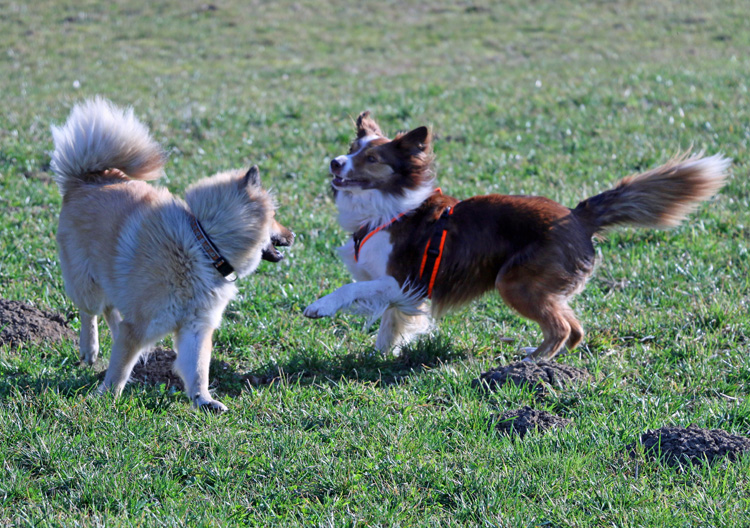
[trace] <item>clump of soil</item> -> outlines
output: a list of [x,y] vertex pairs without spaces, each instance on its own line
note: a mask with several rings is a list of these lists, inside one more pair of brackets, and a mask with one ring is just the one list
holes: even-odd
[[9,345],[11,349],[16,349],[26,344],[33,344],[42,342],[53,343],[68,339],[75,340],[75,333],[68,327],[66,319],[62,315],[45,312],[24,303],[0,298],[0,346]]
[[546,411],[536,410],[528,406],[524,406],[523,408],[506,412],[501,415],[494,417],[494,426],[497,431],[509,435],[513,433],[517,434],[522,438],[528,433],[541,432],[551,429],[563,428],[572,422],[572,420],[554,415]]
[[519,361],[506,366],[496,367],[487,372],[481,374],[479,378],[472,381],[472,386],[491,391],[496,390],[506,383],[511,382],[518,386],[528,385],[532,387],[539,393],[545,392],[545,387],[563,388],[576,382],[589,379],[590,375],[586,370],[555,362],[533,362]]
[[[703,429],[692,425],[687,428],[677,427],[665,427],[647,432],[641,435],[639,442],[643,445],[645,453],[653,459],[660,459],[669,465],[678,465],[683,462],[700,463],[706,462],[710,463],[717,459],[725,457],[731,461],[737,460],[742,453],[750,450],[750,439],[742,436],[734,435],[718,429]],[[627,446],[631,456],[635,456],[635,449],[637,441]]]
[[173,350],[158,347],[146,355],[140,360],[133,369],[130,380],[131,382],[157,386],[164,384],[166,389],[174,388],[180,391],[184,390],[182,380],[172,369],[176,354]]

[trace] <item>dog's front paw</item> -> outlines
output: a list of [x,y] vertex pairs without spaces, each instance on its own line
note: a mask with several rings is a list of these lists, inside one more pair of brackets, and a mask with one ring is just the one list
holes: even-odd
[[307,307],[304,312],[304,316],[314,319],[333,316],[337,312],[336,306],[325,297],[316,301]]
[[194,399],[193,404],[194,408],[208,412],[211,412],[216,414],[220,414],[228,411],[228,408],[223,404],[217,400],[209,398],[199,396]]

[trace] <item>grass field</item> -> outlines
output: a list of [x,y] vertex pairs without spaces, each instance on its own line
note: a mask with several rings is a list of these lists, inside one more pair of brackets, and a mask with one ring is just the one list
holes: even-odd
[[[51,123],[61,123],[75,102],[98,93],[134,109],[170,153],[164,185],[179,194],[193,181],[218,170],[256,163],[279,201],[278,218],[297,232],[297,242],[280,265],[265,264],[243,283],[215,338],[214,357],[239,373],[281,377],[271,385],[236,387],[227,372],[214,372],[218,394],[231,413],[215,417],[193,412],[184,395],[133,384],[119,400],[85,398],[97,384],[96,371],[76,367],[77,351],[73,342],[0,351],[0,525],[33,526],[292,526],[750,526],[750,455],[733,464],[674,468],[628,455],[624,447],[649,428],[693,424],[750,436],[749,273],[750,22],[746,2],[738,0],[427,2],[263,1],[0,1],[0,296],[68,315],[77,329],[77,312],[64,293],[54,239],[61,198],[50,176]],[[433,337],[419,342],[398,359],[373,353],[374,330],[351,314],[313,322],[301,316],[305,305],[349,280],[334,251],[348,236],[338,227],[328,186],[327,161],[345,151],[352,136],[352,117],[369,108],[388,134],[427,123],[435,130],[438,179],[444,192],[460,197],[489,192],[543,194],[570,206],[628,174],[662,163],[682,148],[721,152],[734,160],[726,190],[673,231],[621,230],[600,241],[598,272],[574,304],[588,332],[582,347],[558,360],[590,370],[593,382],[535,399],[531,391],[507,388],[489,396],[470,387],[481,371],[520,358],[517,347],[538,344],[541,333],[491,295],[446,318]],[[489,426],[492,415],[524,405],[544,409],[575,421],[565,430],[519,440],[494,433]]]

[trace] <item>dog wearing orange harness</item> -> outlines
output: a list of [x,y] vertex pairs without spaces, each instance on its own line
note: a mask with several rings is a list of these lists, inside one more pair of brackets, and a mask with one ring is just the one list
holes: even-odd
[[617,225],[663,228],[675,227],[702,202],[710,198],[722,188],[730,161],[721,156],[679,156],[652,170],[624,178],[611,189],[582,201],[572,209],[541,196],[485,195],[460,201],[435,189],[431,132],[422,126],[389,140],[366,111],[356,121],[357,134],[347,155],[338,156],[330,162],[331,182],[342,228],[354,234],[338,252],[356,281],[345,285],[308,306],[304,314],[311,318],[328,317],[343,309],[382,319],[375,346],[380,352],[403,346],[451,309],[458,308],[494,288],[511,308],[540,325],[544,338],[539,347],[525,349],[530,360],[550,360],[564,347],[574,349],[583,339],[583,330],[568,301],[583,289],[594,268],[595,258],[592,236]]

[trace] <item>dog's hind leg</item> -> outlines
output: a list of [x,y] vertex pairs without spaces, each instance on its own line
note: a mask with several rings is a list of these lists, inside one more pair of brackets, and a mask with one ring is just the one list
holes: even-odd
[[[564,346],[569,350],[573,350],[579,345],[583,338],[584,334],[582,326],[569,306],[560,307],[564,317],[570,326],[570,334]],[[533,354],[541,347],[524,347],[520,349],[527,354],[527,358],[523,359],[530,361],[536,360],[536,356]]]
[[535,350],[527,349],[529,360],[536,361],[551,360],[571,337],[571,324],[566,316],[572,312],[568,306],[566,297],[558,293],[551,293],[537,277],[528,277],[523,273],[509,273],[498,280],[496,286],[504,301],[523,316],[536,322],[540,325],[544,336],[542,343]]
[[110,331],[112,341],[114,342],[117,338],[119,331],[119,326],[122,321],[122,317],[119,311],[115,308],[111,306],[106,306],[104,310],[104,317]]
[[111,356],[107,371],[103,382],[98,389],[98,393],[102,394],[107,391],[112,391],[116,397],[121,393],[134,367],[140,356],[141,352],[149,343],[145,343],[139,332],[132,323],[122,322],[119,326],[118,334],[116,339],[113,344]]
[[79,360],[84,363],[91,365],[95,362],[98,356],[99,350],[98,324],[96,315],[92,315],[82,310],[79,313],[81,323],[79,343]]
[[584,334],[583,327],[576,317],[572,309],[567,306],[567,311],[564,315],[569,323],[571,331],[568,339],[565,345],[568,350],[573,350],[579,345],[583,338]]
[[[430,327],[430,322],[429,318],[426,314],[410,315],[406,314],[397,308],[392,306],[383,313],[375,346],[378,351],[385,353],[392,349],[395,355],[400,352],[400,347],[408,343],[417,335],[427,332]],[[426,312],[423,304],[421,309]]]
[[208,387],[209,383],[209,371],[211,356],[213,328],[187,327],[177,331],[175,343],[177,350],[177,358],[175,362],[175,369],[184,382],[186,392],[193,403],[194,407],[216,412],[228,411],[225,405],[211,397]]

